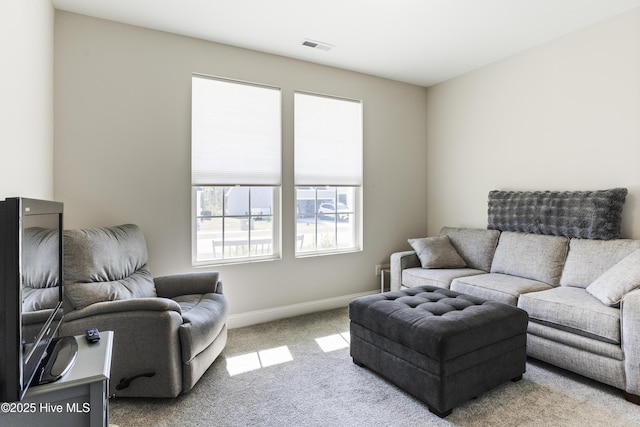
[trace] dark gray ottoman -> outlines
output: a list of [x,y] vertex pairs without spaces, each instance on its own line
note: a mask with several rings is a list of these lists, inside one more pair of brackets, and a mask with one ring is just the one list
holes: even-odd
[[423,286],[357,298],[349,304],[351,343],[351,355],[355,363],[370,369],[428,405],[430,411],[441,417],[449,415],[455,406],[477,396],[506,381],[521,379],[526,363],[526,333],[528,317],[526,312],[516,307],[430,286]]

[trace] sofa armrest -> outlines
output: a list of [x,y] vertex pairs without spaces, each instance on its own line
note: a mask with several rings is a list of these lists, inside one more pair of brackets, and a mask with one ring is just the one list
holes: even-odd
[[201,294],[212,293],[222,293],[222,284],[219,280],[219,272],[202,272],[200,273],[190,273],[166,276],[154,278],[157,296],[167,298],[174,298],[181,295]]
[[640,397],[640,288],[627,294],[623,299],[621,305],[621,338],[623,351],[625,356],[626,388],[626,392]]
[[417,267],[421,266],[419,259],[415,251],[405,251],[401,252],[393,253],[390,258],[391,281],[390,286],[390,290],[400,290],[402,282],[402,270],[409,268]]
[[64,321],[69,322],[77,319],[102,315],[113,315],[117,313],[129,312],[156,311],[174,311],[181,315],[181,309],[178,303],[168,298],[154,298],[136,298],[124,300],[108,301],[96,303],[90,305],[79,310],[74,310],[65,314]]

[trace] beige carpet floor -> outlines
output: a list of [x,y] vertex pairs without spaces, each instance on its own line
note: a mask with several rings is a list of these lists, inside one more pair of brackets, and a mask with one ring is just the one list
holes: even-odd
[[605,426],[609,427],[640,426],[640,407],[624,400],[621,391],[535,360],[529,360],[523,379],[516,383],[508,382],[485,394],[454,409],[452,414],[443,419],[433,416],[423,404],[366,369],[356,366],[349,357],[348,339],[349,321],[346,309],[339,309],[230,331],[226,349],[191,392],[174,399],[111,399],[110,404],[110,422],[121,427],[148,426],[324,426],[488,426],[545,426]]

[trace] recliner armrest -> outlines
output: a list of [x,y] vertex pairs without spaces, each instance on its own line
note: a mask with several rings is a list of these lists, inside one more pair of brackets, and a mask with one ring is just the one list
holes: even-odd
[[157,296],[167,298],[173,298],[182,295],[213,293],[222,293],[222,284],[219,280],[219,272],[202,272],[200,273],[190,273],[166,276],[154,278]]
[[124,312],[143,311],[175,311],[181,315],[182,311],[178,303],[168,298],[157,298],[136,298],[124,300],[108,301],[95,303],[81,309],[65,313],[64,321],[66,322],[81,318],[92,316]]
[[420,261],[415,251],[405,251],[401,252],[393,253],[390,258],[390,263],[391,277],[390,290],[400,290],[402,282],[402,270],[404,269],[416,267],[421,267]]

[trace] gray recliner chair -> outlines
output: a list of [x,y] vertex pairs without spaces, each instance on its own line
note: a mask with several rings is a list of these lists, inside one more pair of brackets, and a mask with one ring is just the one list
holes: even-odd
[[64,302],[65,316],[60,335],[80,335],[90,328],[114,331],[114,340],[109,395],[119,397],[174,397],[191,389],[222,351],[226,343],[228,306],[217,271],[153,278],[147,266],[148,255],[144,236],[136,225],[128,224],[114,227],[68,230],[64,231]]

